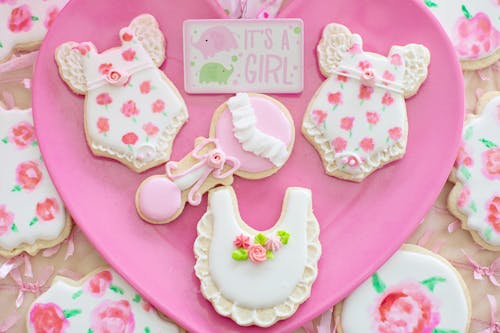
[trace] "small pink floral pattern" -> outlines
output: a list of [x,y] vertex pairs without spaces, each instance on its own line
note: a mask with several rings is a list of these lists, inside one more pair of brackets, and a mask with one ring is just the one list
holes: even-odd
[[107,93],[102,93],[98,95],[97,95],[96,99],[96,103],[99,105],[104,105],[104,106],[108,105],[112,103],[112,99],[110,95]]
[[328,96],[328,102],[331,104],[336,106],[342,104],[342,93],[340,92],[336,92],[334,93],[330,93]]
[[33,125],[25,121],[22,121],[16,125],[11,128],[9,132],[9,141],[14,143],[19,149],[23,149],[31,145],[36,139]]
[[34,331],[36,333],[64,333],[69,324],[68,320],[65,317],[63,311],[57,304],[53,303],[48,303],[44,304],[40,303],[36,303],[32,308],[29,315],[29,322],[30,326]]
[[376,125],[379,121],[380,117],[378,113],[373,111],[369,112],[366,112],[366,114],[367,122],[372,125]]
[[140,111],[138,109],[135,102],[133,100],[129,100],[123,104],[121,108],[121,113],[126,117],[131,117],[139,114]]
[[500,233],[500,196],[494,196],[487,204],[487,220],[491,225],[495,231],[495,232]]
[[500,148],[496,147],[496,148],[489,149],[484,152],[482,156],[483,158],[483,172],[487,178],[494,179],[500,179]]
[[313,118],[315,122],[318,126],[322,124],[326,119],[328,115],[325,111],[321,110],[314,110],[312,113]]
[[492,24],[489,17],[484,13],[480,12],[470,19],[463,17],[459,19],[456,25],[456,29],[457,43],[455,47],[460,56],[474,59],[490,53],[500,45],[500,33]]
[[44,26],[48,29],[50,28],[57,15],[59,12],[59,8],[56,6],[51,6],[47,11],[45,20],[44,21]]
[[104,134],[109,132],[110,128],[109,121],[109,119],[105,117],[100,117],[97,122],[97,126],[99,133],[100,133]]
[[25,4],[12,9],[10,16],[8,20],[8,27],[10,31],[15,32],[25,32],[29,31],[32,27],[32,16],[30,8],[28,5]]
[[341,119],[340,127],[344,130],[349,131],[352,129],[355,118],[353,117],[345,117]]
[[401,139],[402,135],[402,131],[401,127],[395,127],[388,130],[389,137],[394,141],[397,141]]
[[238,248],[241,248],[248,249],[250,245],[250,237],[242,234],[241,234],[234,240],[233,244]]
[[14,215],[13,213],[8,211],[5,205],[0,205],[0,236],[8,232],[10,229],[14,221]]
[[36,214],[39,219],[46,222],[54,220],[60,210],[59,206],[55,198],[48,198],[43,201],[36,204]]
[[338,137],[331,141],[333,142],[331,143],[336,153],[338,153],[342,152],[346,149],[347,145],[347,141],[340,137]]
[[469,200],[470,195],[471,193],[469,188],[467,187],[463,187],[459,195],[457,203],[458,207],[463,207],[466,205]]
[[159,132],[159,128],[152,123],[150,122],[147,123],[143,125],[143,129],[147,135],[149,137],[153,137]]
[[138,137],[134,132],[130,132],[122,136],[122,142],[127,145],[135,145],[138,140]]
[[360,144],[359,144],[362,150],[366,152],[371,152],[374,148],[374,140],[371,138],[365,138],[361,140]]
[[151,82],[149,81],[143,81],[140,86],[140,90],[141,94],[148,94],[151,90]]
[[122,57],[125,61],[129,61],[129,62],[134,60],[136,56],[136,52],[132,49],[131,48],[122,52]]
[[255,263],[259,263],[267,260],[266,252],[267,252],[265,248],[262,245],[258,244],[253,244],[248,247],[248,257],[251,261]]
[[95,275],[85,284],[84,289],[92,295],[96,297],[102,297],[110,286],[112,282],[113,278],[111,271],[105,270],[100,272]]
[[369,86],[361,85],[360,87],[359,94],[358,96],[360,100],[369,100],[374,90],[374,88]]
[[90,321],[91,327],[94,333],[133,333],[135,328],[135,320],[129,302],[125,300],[114,301],[110,300],[104,300],[92,311]]
[[27,161],[19,164],[16,169],[16,180],[17,184],[21,186],[22,189],[31,191],[35,189],[42,179],[42,173],[38,163],[33,161]]

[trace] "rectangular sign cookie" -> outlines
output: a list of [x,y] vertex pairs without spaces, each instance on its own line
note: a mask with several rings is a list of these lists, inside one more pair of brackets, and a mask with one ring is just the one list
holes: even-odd
[[218,19],[218,20],[186,20],[183,27],[185,90],[189,93],[197,94],[216,93],[251,92],[272,93],[298,93],[303,91],[303,21],[298,19],[241,20]]

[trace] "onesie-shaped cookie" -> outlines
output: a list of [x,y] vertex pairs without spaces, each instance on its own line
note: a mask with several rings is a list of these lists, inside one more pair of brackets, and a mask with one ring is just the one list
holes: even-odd
[[377,169],[392,161],[399,159],[405,154],[407,140],[408,128],[405,99],[414,95],[427,76],[427,69],[430,59],[430,53],[424,46],[413,44],[392,47],[387,57],[363,51],[361,36],[352,33],[344,26],[337,24],[330,24],[324,29],[322,38],[317,48],[317,54],[321,72],[328,78],[320,87],[310,102],[303,121],[302,132],[320,154],[327,174],[340,178],[360,182]]
[[99,53],[91,42],[80,43],[68,42],[58,47],[55,57],[58,64],[61,76],[74,92],[85,95],[85,128],[88,144],[95,155],[109,157],[120,161],[135,171],[140,172],[165,162],[169,159],[174,138],[188,117],[184,101],[176,88],[158,67],[165,61],[165,39],[154,16],[144,14],[135,18],[129,26],[120,31],[121,46],[109,49]]
[[500,92],[490,92],[481,98],[478,105],[477,115],[469,119],[463,131],[462,142],[454,168],[449,179],[456,183],[448,198],[448,206],[451,213],[461,220],[463,228],[471,232],[474,240],[489,250],[500,251]]

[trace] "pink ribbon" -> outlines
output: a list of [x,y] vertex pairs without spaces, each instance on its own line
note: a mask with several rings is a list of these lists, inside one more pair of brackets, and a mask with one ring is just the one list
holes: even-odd
[[492,295],[487,295],[488,300],[490,304],[491,311],[490,314],[490,320],[489,327],[477,333],[491,333],[500,332],[500,322],[496,321],[497,307],[497,303],[495,297]]
[[14,269],[10,274],[12,278],[16,284],[15,289],[17,287],[18,291],[18,295],[16,299],[16,308],[19,308],[22,304],[24,300],[24,296],[26,292],[35,293],[33,294],[39,295],[42,291],[46,290],[45,285],[54,271],[54,268],[51,266],[46,266],[39,276],[37,280],[30,282],[23,281],[20,273],[18,269]]
[[13,313],[3,320],[4,321],[0,323],[0,333],[7,333],[21,318],[21,316],[15,313]]
[[67,239],[61,244],[56,245],[50,248],[46,249],[42,252],[42,256],[47,257],[51,257],[57,254],[61,248],[62,244],[66,243],[67,245],[66,253],[64,258],[64,262],[65,261],[74,254],[75,249],[74,238],[75,227],[74,227],[71,232]]
[[496,276],[500,274],[500,257],[494,260],[489,267],[485,266],[482,266],[478,263],[463,250],[461,251],[468,260],[470,264],[454,263],[457,266],[464,268],[473,268],[473,275],[475,280],[483,280],[485,276],[490,280],[493,285],[500,287],[500,283],[497,280]]
[[33,52],[25,54],[21,54],[15,57],[4,63],[0,64],[0,73],[4,73],[6,72],[13,71],[25,68],[32,66],[35,62],[38,55],[38,51],[34,52]]
[[[237,159],[225,155],[225,154],[219,147],[218,141],[215,139],[204,139],[198,144],[192,152],[192,156],[200,161],[187,170],[181,173],[173,174],[173,171],[178,167],[178,163],[171,161],[166,164],[166,172],[168,177],[173,180],[180,178],[203,167],[207,167],[196,183],[192,187],[188,195],[188,201],[190,204],[195,206],[200,204],[201,200],[201,195],[198,191],[210,174],[217,179],[223,179],[233,174],[240,167],[240,163]],[[215,149],[213,149],[204,154],[200,154],[200,151],[209,144],[215,145]],[[228,171],[223,172],[224,167],[226,164],[232,167]]]
[[25,253],[19,255],[8,260],[0,266],[0,279],[4,279],[8,274],[22,265],[24,265],[24,277],[33,277],[31,261],[29,255]]
[[250,0],[216,0],[216,3],[222,8],[229,18],[234,18],[265,19],[275,17],[278,13],[281,7],[284,0],[266,0],[262,1]]

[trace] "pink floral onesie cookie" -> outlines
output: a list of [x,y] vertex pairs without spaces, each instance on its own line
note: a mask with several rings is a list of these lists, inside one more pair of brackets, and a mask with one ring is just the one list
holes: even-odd
[[178,90],[158,67],[165,61],[165,39],[154,16],[143,14],[133,19],[130,25],[120,31],[121,45],[99,53],[91,42],[67,42],[58,47],[55,57],[58,64],[61,77],[75,93],[85,95],[85,128],[88,144],[95,155],[108,157],[119,161],[135,171],[140,172],[163,163],[169,159],[174,138],[188,118],[186,106]]
[[0,0],[0,63],[8,60],[13,53],[19,51],[32,51],[38,47],[59,12],[69,0],[46,0],[42,1],[22,0]]
[[345,26],[333,23],[326,26],[317,49],[317,54],[321,72],[328,78],[320,87],[310,102],[303,121],[302,132],[320,154],[327,174],[332,176],[357,182],[361,181],[377,169],[392,161],[399,159],[405,154],[408,130],[405,99],[414,95],[427,76],[427,69],[430,59],[430,53],[423,45],[409,44],[405,46],[392,46],[388,57],[363,51],[362,39],[359,35],[351,33]]
[[474,240],[486,248],[495,251],[500,251],[500,92],[492,92],[483,96],[479,102],[477,115],[468,119],[463,131],[462,142],[455,165],[450,178],[456,184],[448,197],[448,206],[451,213],[461,220],[463,227],[471,232]]
[[35,134],[31,109],[21,110],[17,109],[5,110],[0,107],[0,229],[0,256],[12,257],[24,251],[34,256],[39,250],[54,246],[61,242],[69,235],[71,228],[71,219],[64,206],[50,179],[42,159]]

